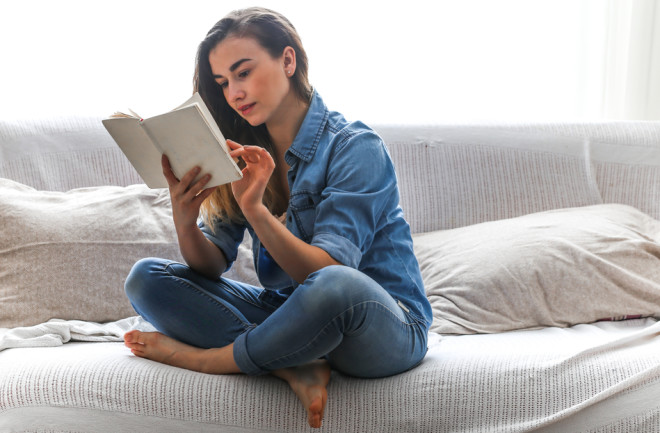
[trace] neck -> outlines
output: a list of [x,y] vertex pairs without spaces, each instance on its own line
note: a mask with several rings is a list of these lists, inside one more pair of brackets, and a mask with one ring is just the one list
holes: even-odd
[[291,93],[284,102],[280,110],[281,115],[274,118],[266,124],[267,129],[277,153],[278,159],[283,160],[284,154],[291,145],[297,134],[307,113],[309,106],[309,102],[304,102]]

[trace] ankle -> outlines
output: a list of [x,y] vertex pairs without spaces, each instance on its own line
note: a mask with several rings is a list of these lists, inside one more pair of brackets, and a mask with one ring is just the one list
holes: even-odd
[[241,373],[233,358],[233,351],[231,347],[225,347],[221,348],[214,348],[203,350],[198,360],[200,370],[198,371],[208,374],[226,374]]

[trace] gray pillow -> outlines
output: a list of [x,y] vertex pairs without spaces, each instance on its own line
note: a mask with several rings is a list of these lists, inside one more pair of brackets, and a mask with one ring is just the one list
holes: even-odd
[[40,191],[7,179],[0,179],[0,328],[36,325],[53,318],[106,322],[136,315],[124,293],[123,285],[128,272],[136,261],[143,257],[152,256],[181,260],[171,214],[168,190],[151,190],[143,185],[120,187],[111,186],[76,189],[65,192]]
[[443,334],[495,333],[517,329],[553,326],[564,327],[606,319],[656,315],[660,310],[660,222],[632,207],[615,204],[605,204],[536,213],[514,218],[483,223],[460,228],[414,235],[414,244],[434,316],[431,330]]

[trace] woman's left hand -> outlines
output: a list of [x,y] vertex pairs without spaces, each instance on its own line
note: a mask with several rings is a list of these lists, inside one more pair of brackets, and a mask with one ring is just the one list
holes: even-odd
[[275,168],[275,164],[273,159],[266,149],[256,146],[243,146],[231,140],[226,140],[230,150],[230,156],[234,158],[242,158],[246,164],[245,168],[242,171],[243,175],[242,179],[231,183],[231,185],[234,196],[240,208],[246,216],[252,211],[257,208],[263,206],[263,196],[269,180]]

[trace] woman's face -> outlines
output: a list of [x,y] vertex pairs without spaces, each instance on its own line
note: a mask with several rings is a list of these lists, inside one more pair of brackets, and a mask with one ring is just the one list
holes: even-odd
[[272,58],[268,52],[252,37],[229,37],[220,42],[209,54],[209,60],[213,75],[216,81],[221,87],[227,102],[236,112],[254,126],[269,122],[278,118],[285,101],[293,96],[287,75],[293,72],[295,65],[285,53],[279,58]]

